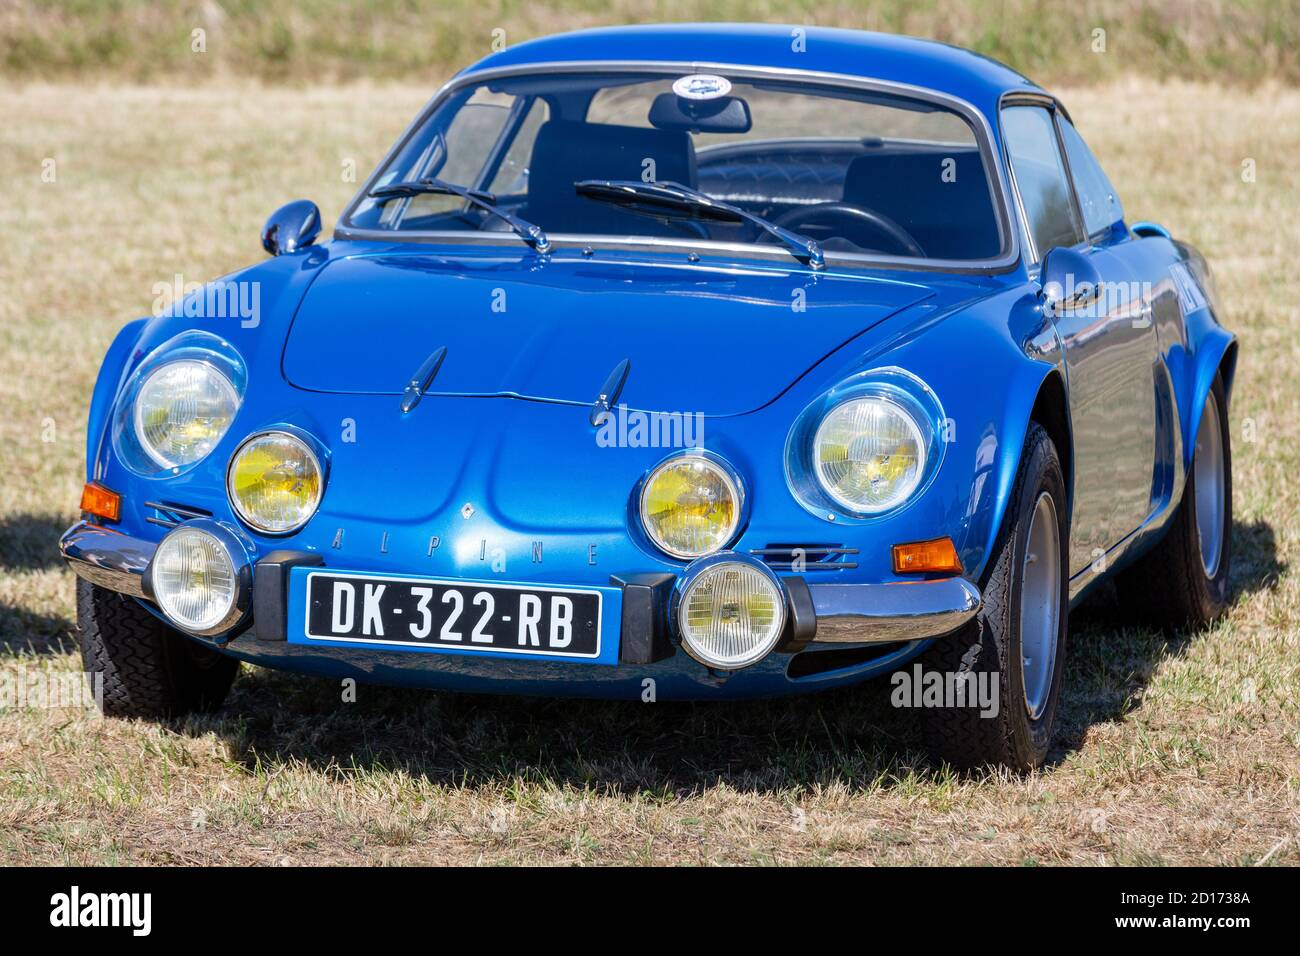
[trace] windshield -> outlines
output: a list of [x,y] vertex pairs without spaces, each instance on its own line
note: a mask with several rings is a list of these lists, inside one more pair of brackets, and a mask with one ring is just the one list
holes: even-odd
[[825,252],[968,261],[992,260],[1003,252],[1003,237],[983,153],[970,122],[957,112],[920,99],[784,80],[618,73],[554,73],[507,77],[456,88],[402,144],[345,221],[351,228],[408,232],[510,232],[511,224],[485,207],[448,192],[382,189],[393,184],[434,180],[480,191],[497,207],[559,240],[567,236],[643,237],[684,242],[778,243],[779,237],[752,219],[710,217],[679,210],[631,208],[581,194],[574,184],[595,179],[679,184],[819,243]]

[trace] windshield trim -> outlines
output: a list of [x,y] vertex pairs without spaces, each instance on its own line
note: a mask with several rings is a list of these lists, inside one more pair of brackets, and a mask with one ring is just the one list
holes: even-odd
[[[993,144],[997,142],[987,117],[969,102],[953,95],[914,85],[828,72],[724,63],[658,60],[650,61],[554,61],[459,73],[438,90],[380,161],[340,215],[334,233],[335,239],[456,245],[503,242],[501,233],[467,230],[398,230],[361,228],[352,225],[352,217],[392,161],[450,96],[465,87],[514,76],[553,73],[642,73],[672,75],[707,72],[743,79],[785,79],[853,90],[891,94],[932,103],[957,113],[971,125],[990,186],[1002,248],[999,256],[983,259],[937,259],[826,251],[826,263],[842,267],[901,268],[927,271],[996,274],[1013,270],[1021,260],[1019,232],[1014,223],[1008,198],[1013,195]],[[550,232],[548,237],[554,247],[674,250],[714,255],[733,254],[762,259],[789,257],[785,249],[761,243],[737,243],[695,239],[688,241],[662,237]]]

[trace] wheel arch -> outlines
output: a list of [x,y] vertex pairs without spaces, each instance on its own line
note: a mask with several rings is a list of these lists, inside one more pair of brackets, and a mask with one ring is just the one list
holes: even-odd
[[1030,413],[1030,420],[1036,422],[1044,428],[1055,445],[1065,480],[1067,499],[1067,515],[1072,514],[1074,495],[1074,455],[1072,429],[1068,401],[1064,379],[1059,369],[1053,369],[1043,378]]
[[1219,362],[1218,370],[1223,382],[1225,394],[1231,396],[1238,355],[1238,342],[1234,337],[1227,346]]
[[[1046,431],[1056,447],[1065,480],[1067,517],[1072,509],[1074,463],[1072,430],[1065,377],[1058,366],[1035,361],[1013,367],[998,410],[996,431],[993,454],[986,464],[990,471],[988,486],[993,489],[985,509],[977,509],[970,536],[966,538],[962,555],[973,580],[981,579],[996,548],[1023,459],[1026,438],[1033,423],[1037,423]],[[977,473],[977,484],[983,484],[983,477]]]
[[1190,468],[1201,417],[1216,375],[1222,378],[1225,396],[1230,405],[1237,364],[1238,344],[1236,337],[1217,325],[1206,332],[1197,344],[1188,393],[1188,400],[1183,417],[1184,425],[1182,432],[1184,469]]

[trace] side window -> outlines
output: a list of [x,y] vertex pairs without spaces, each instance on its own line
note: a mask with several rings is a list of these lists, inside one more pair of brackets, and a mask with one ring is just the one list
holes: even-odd
[[1107,229],[1116,222],[1123,219],[1123,209],[1113,186],[1080,135],[1068,121],[1061,117],[1060,124],[1067,157],[1083,216],[1085,228],[1089,236],[1093,236]]
[[1066,172],[1059,150],[1051,114],[1045,108],[1030,106],[1013,106],[1002,110],[1002,123],[1008,154],[1030,230],[1040,258],[1055,246],[1074,246],[1083,241],[1084,236],[1076,219]]

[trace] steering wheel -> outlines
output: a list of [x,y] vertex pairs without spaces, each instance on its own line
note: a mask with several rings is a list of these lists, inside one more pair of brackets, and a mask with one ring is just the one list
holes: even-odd
[[820,239],[824,236],[850,236],[868,230],[887,239],[899,250],[914,257],[924,258],[926,254],[917,240],[893,219],[879,212],[842,202],[825,202],[792,209],[775,220],[776,225],[799,232],[804,231],[810,226],[817,227],[814,237]]

